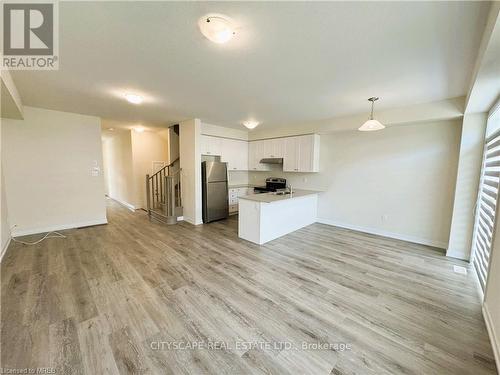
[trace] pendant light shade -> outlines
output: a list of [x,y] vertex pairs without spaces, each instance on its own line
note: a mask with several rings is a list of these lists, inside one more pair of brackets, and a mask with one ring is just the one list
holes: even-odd
[[368,99],[372,104],[370,119],[365,122],[362,126],[357,129],[360,131],[375,131],[384,129],[385,127],[383,124],[373,118],[374,104],[375,101],[379,99],[378,97],[372,97]]

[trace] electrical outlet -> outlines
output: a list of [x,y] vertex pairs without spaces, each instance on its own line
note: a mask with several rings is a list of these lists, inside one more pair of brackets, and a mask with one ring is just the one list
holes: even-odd
[[460,274],[467,275],[467,269],[465,267],[459,266],[454,265],[453,268],[454,272]]
[[381,221],[384,222],[388,220],[388,216],[387,214],[383,214],[381,217]]

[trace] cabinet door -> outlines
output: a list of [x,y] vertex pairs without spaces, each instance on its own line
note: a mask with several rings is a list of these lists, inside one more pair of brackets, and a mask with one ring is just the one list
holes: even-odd
[[271,139],[260,141],[261,143],[262,141],[262,158],[283,158],[284,152],[284,139],[282,138],[279,138],[275,139]]
[[319,155],[320,140],[319,135],[308,135],[299,137],[298,146],[299,153],[298,164],[298,170],[301,172],[319,172]]
[[203,135],[201,137],[201,154],[203,155],[207,155],[220,156],[222,151],[221,138],[211,136]]
[[272,153],[271,157],[278,158],[282,158],[284,157],[285,139],[281,138],[279,138],[271,140],[272,148]]
[[264,164],[260,163],[260,160],[266,157],[265,154],[265,145],[264,141],[254,141],[249,143],[249,170],[264,171],[269,170],[269,166]]
[[209,138],[209,137],[205,135],[201,135],[201,147],[200,147],[202,156],[203,155],[210,155]]
[[227,139],[221,139],[221,161],[227,163],[227,167],[228,171],[231,170],[235,170],[237,167],[237,155],[235,151],[235,147],[233,143],[233,140]]
[[209,150],[211,154],[212,155],[221,156],[222,152],[222,139],[217,137],[209,137]]
[[261,142],[261,154],[262,158],[273,158],[273,140],[265,140],[261,141],[258,142]]
[[298,158],[299,160],[299,152],[298,145],[299,147],[298,137],[288,137],[284,139],[284,156],[283,171],[290,172],[297,172],[299,167]]
[[247,141],[237,141],[237,150],[236,150],[238,157],[238,170],[247,171],[249,170],[249,145]]
[[314,142],[312,136],[302,136],[298,138],[298,151],[299,155],[298,160],[298,171],[303,172],[311,172],[313,169],[313,164]]
[[257,166],[256,162],[257,158],[256,153],[257,155],[257,147],[256,142],[249,142],[248,149],[248,158],[249,170],[257,170]]

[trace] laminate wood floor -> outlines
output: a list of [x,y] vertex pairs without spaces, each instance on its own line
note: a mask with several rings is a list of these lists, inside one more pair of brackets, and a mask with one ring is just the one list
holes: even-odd
[[64,231],[68,239],[49,239],[36,246],[11,244],[1,264],[1,368],[54,368],[56,374],[244,374],[492,374],[496,372],[492,351],[482,318],[476,283],[471,272],[466,276],[453,273],[453,264],[469,265],[447,258],[437,249],[319,224],[312,225],[260,247],[237,238],[237,218],[196,227],[183,222],[173,227],[150,223],[143,212],[133,213],[109,200],[108,205],[109,225]]

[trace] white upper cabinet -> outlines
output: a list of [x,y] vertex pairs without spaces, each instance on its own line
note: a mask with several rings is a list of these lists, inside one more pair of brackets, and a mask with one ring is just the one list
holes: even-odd
[[284,152],[284,156],[283,171],[292,172],[298,172],[299,159],[298,147],[299,143],[298,141],[298,137],[288,137],[284,139],[285,143]]
[[247,141],[203,135],[201,137],[201,155],[220,156],[222,161],[228,163],[228,170],[253,171],[267,171],[271,170],[271,165],[262,163],[259,161],[265,158],[283,158],[283,171],[288,172],[319,172],[319,155],[320,139],[319,135],[309,135],[279,138],[247,142]]
[[270,165],[260,163],[261,159],[269,157],[266,153],[266,141],[253,141],[249,143],[248,156],[249,170],[258,171],[265,171],[270,170]]
[[201,135],[201,154],[204,155],[221,156],[222,154],[222,139],[218,137],[209,136],[205,135]]
[[285,138],[285,146],[283,170],[287,172],[319,172],[319,154],[320,140],[319,135],[307,135],[303,136],[298,136]]
[[221,138],[221,146],[222,150],[221,161],[228,163],[228,170],[240,170],[245,171],[249,169],[248,162],[248,142],[246,141]]
[[285,138],[277,138],[273,139],[270,139],[261,141],[259,142],[263,142],[263,158],[283,158],[284,156],[285,142]]

